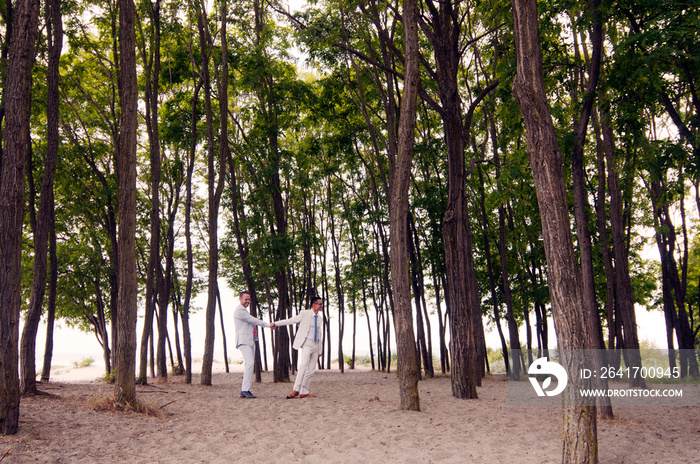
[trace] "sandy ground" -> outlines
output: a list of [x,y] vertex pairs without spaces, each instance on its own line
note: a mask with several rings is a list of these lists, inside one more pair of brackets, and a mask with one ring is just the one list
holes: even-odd
[[[53,382],[39,386],[45,395],[22,399],[19,434],[1,438],[0,463],[263,463],[267,462],[344,463],[561,463],[561,409],[554,407],[517,407],[508,404],[507,382],[488,378],[478,390],[479,400],[460,400],[452,397],[449,378],[442,377],[419,382],[421,412],[398,411],[398,384],[396,375],[362,369],[341,373],[337,370],[318,371],[310,386],[316,398],[285,400],[292,384],[273,382],[271,373],[263,373],[262,383],[254,383],[252,391],[259,399],[240,399],[241,365],[233,365],[230,373],[221,372],[224,365],[216,364],[212,386],[202,387],[196,374],[191,385],[184,384],[183,376],[170,377],[168,382],[136,387],[138,399],[161,412],[155,417],[132,412],[96,411],[90,408],[97,398],[112,396],[114,386],[84,378],[101,375],[99,367],[68,369],[55,375]],[[598,423],[600,463],[700,463],[700,406],[688,407],[619,407],[614,421]]]

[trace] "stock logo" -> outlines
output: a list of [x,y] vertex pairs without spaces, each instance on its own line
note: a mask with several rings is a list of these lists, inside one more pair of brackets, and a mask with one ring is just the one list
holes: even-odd
[[[568,379],[566,371],[559,363],[550,361],[543,357],[535,360],[530,366],[528,370],[529,379],[538,396],[555,396],[563,392],[567,385]],[[552,390],[547,390],[551,385],[553,376],[557,380],[557,386]],[[537,375],[547,375],[540,386]]]

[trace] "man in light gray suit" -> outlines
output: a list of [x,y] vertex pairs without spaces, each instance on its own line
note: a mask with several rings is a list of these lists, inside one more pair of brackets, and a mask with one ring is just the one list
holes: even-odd
[[298,370],[293,391],[288,395],[286,399],[313,397],[309,392],[309,383],[315,373],[317,360],[323,355],[323,313],[319,317],[318,313],[323,309],[323,299],[314,296],[311,300],[311,309],[303,311],[291,318],[274,322],[275,327],[284,326],[299,323],[293,344],[294,349],[300,350],[298,358]]
[[247,309],[250,303],[250,295],[246,290],[239,295],[240,304],[234,312],[234,318],[236,329],[236,346],[242,353],[244,360],[244,373],[243,377],[240,398],[257,398],[251,392],[252,382],[254,367],[254,345],[257,338],[257,326],[269,327],[274,329],[275,325],[256,318],[251,315]]

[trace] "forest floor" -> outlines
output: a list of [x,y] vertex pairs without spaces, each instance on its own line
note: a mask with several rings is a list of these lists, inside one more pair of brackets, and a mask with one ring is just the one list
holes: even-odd
[[[258,399],[240,399],[241,365],[234,365],[230,373],[218,372],[213,375],[213,386],[200,386],[198,374],[188,386],[182,376],[171,376],[167,382],[137,387],[137,398],[158,413],[152,415],[95,408],[113,394],[114,386],[97,381],[53,382],[39,386],[47,394],[22,399],[19,434],[1,437],[0,463],[249,463],[282,462],[331,463],[557,463],[561,462],[562,408],[513,406],[508,403],[508,382],[489,376],[478,390],[479,400],[460,400],[452,397],[449,377],[439,377],[419,382],[421,412],[400,411],[397,375],[361,369],[340,373],[337,369],[318,371],[310,384],[315,398],[287,400],[292,384],[273,382],[272,373],[263,373],[262,382],[252,384]],[[613,421],[597,421],[600,464],[636,463],[697,463],[700,458],[700,405],[689,407],[616,407]]]

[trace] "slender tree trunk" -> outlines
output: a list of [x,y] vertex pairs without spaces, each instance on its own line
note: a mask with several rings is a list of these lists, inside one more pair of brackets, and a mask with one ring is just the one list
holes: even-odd
[[503,289],[506,308],[507,319],[511,349],[512,368],[510,376],[513,380],[518,381],[520,373],[521,345],[520,343],[517,323],[515,319],[508,269],[507,256],[507,248],[505,230],[505,207],[499,206],[499,228],[500,238],[499,242],[501,267],[501,285]]
[[211,99],[211,86],[209,66],[211,49],[209,44],[210,38],[206,13],[203,9],[203,5],[198,2],[197,17],[200,41],[201,65],[201,73],[205,98],[205,112],[207,132],[208,211],[209,254],[208,267],[208,295],[205,316],[205,336],[203,360],[200,381],[201,385],[211,385],[212,379],[212,369],[215,335],[215,317],[216,295],[218,288],[217,276],[218,272],[218,247],[217,220],[214,201],[214,189],[215,175],[214,156],[215,145]]
[[180,340],[179,325],[178,321],[180,308],[179,301],[173,296],[172,307],[172,311],[174,330],[175,344],[175,348],[176,352],[177,362],[173,370],[174,375],[181,375],[185,373],[183,360],[182,351]]
[[[216,303],[218,291],[218,261],[219,257],[218,240],[218,214],[221,196],[223,191],[225,177],[223,171],[228,155],[228,137],[227,128],[228,114],[226,113],[220,118],[219,157],[218,168],[215,162],[215,145],[211,96],[211,86],[209,68],[211,50],[210,45],[211,36],[209,30],[205,11],[201,8],[198,20],[200,33],[200,44],[202,56],[202,72],[205,97],[208,149],[207,155],[208,189],[208,237],[209,250],[208,273],[208,295],[206,311],[206,327],[204,351],[200,381],[201,385],[211,385],[215,334]],[[227,107],[221,101],[226,99],[227,59],[226,42],[226,14],[222,14],[222,41],[222,68],[226,66],[226,71],[222,70],[220,81],[220,99],[220,109],[223,114]],[[221,2],[225,13],[225,2]],[[220,173],[217,181],[216,172]]]
[[594,108],[592,115],[593,123],[596,135],[596,145],[598,176],[598,195],[596,201],[596,215],[598,223],[599,238],[602,257],[606,280],[606,296],[605,311],[608,329],[608,341],[607,348],[610,353],[614,352],[615,348],[615,327],[618,322],[615,317],[614,273],[608,237],[608,230],[606,216],[606,174],[605,157],[600,126],[596,109]]
[[585,315],[582,310],[583,301],[580,270],[576,262],[567,206],[566,188],[563,171],[563,161],[557,143],[553,124],[545,93],[538,23],[537,2],[533,0],[511,0],[513,16],[517,63],[517,72],[512,89],[519,101],[527,133],[527,152],[534,178],[541,218],[550,287],[550,293],[557,332],[558,343],[563,355],[560,362],[567,371],[572,386],[563,393],[563,463],[596,464],[598,460],[596,414],[595,407],[586,407],[578,396],[579,381],[577,375],[579,366],[568,351],[585,348],[587,339]]
[[352,338],[352,345],[350,369],[355,369],[356,355],[356,345],[357,323],[357,317],[356,294],[355,290],[352,295],[352,313],[353,317]]
[[44,355],[43,366],[41,377],[41,382],[49,382],[50,378],[51,366],[53,350],[53,342],[54,326],[56,310],[57,288],[58,268],[56,246],[56,231],[54,203],[52,198],[51,219],[51,226],[49,238],[49,286],[47,316],[47,328]]
[[91,322],[93,325],[94,331],[103,351],[103,359],[105,363],[105,375],[109,375],[111,372],[111,352],[109,348],[109,332],[105,312],[105,307],[100,283],[98,279],[93,282],[95,297],[96,295],[96,315],[91,316]]
[[[153,326],[150,327],[148,342],[148,348],[150,357],[149,361],[150,361],[149,365],[151,373],[151,377],[154,378],[156,377],[155,364],[155,356],[156,356],[155,352],[154,331]],[[154,313],[154,316],[157,322],[158,317],[158,313],[157,309]]]
[[[669,273],[669,267],[667,263],[667,253],[666,245],[659,230],[658,223],[658,218],[655,217],[656,232],[655,235],[662,265],[661,269],[662,293],[664,313],[666,323],[667,345],[669,352],[668,356],[669,360],[669,366],[672,368],[676,367],[676,355],[674,347],[673,334],[676,329],[677,314],[673,298],[673,294],[671,288]],[[685,374],[684,368],[682,373]]]
[[405,47],[406,71],[403,96],[401,104],[397,156],[395,160],[390,159],[390,171],[391,175],[389,205],[390,210],[391,264],[391,273],[395,305],[393,314],[397,340],[397,355],[401,409],[419,411],[418,377],[419,373],[416,363],[416,353],[409,282],[408,240],[410,239],[408,228],[408,192],[410,184],[412,157],[416,116],[416,107],[419,78],[417,23],[417,7],[416,0],[403,0],[404,29],[406,37]]
[[39,207],[34,234],[34,257],[33,278],[29,305],[20,343],[20,365],[21,377],[20,388],[22,396],[36,394],[36,337],[42,311],[46,285],[48,240],[52,222],[53,198],[53,187],[58,156],[59,136],[58,130],[59,90],[59,65],[63,36],[60,3],[54,0],[47,3],[47,38],[49,42],[49,63],[47,71],[47,149],[42,181]]
[[484,181],[481,166],[477,166],[479,178],[481,215],[483,235],[482,239],[484,244],[484,251],[487,268],[487,272],[493,308],[494,319],[501,343],[503,358],[507,375],[510,376],[510,366],[507,343],[501,326],[498,297],[496,291],[495,279],[493,269],[492,258],[490,248],[490,241],[488,232],[490,228],[486,212],[485,203],[486,202]]
[[341,373],[344,372],[344,355],[342,346],[344,331],[345,300],[341,276],[340,257],[340,251],[336,234],[335,217],[332,204],[332,186],[329,178],[327,186],[327,192],[328,210],[330,225],[331,243],[331,247],[334,270],[336,294],[338,305],[338,323],[339,327],[338,354],[338,362]]
[[[662,187],[659,182],[651,181],[651,195],[655,213],[655,222],[661,226],[657,228],[657,243],[659,247],[662,266],[662,277],[664,284],[666,284],[664,296],[672,298],[670,302],[664,301],[664,308],[668,308],[667,312],[671,312],[674,320],[673,326],[676,331],[680,353],[680,377],[698,376],[698,367],[697,360],[694,354],[694,338],[685,306],[685,294],[678,274],[678,267],[674,255],[676,244],[675,228],[670,218],[670,213],[667,205],[662,203]],[[674,301],[677,308],[677,312],[673,305]]]
[[192,293],[194,272],[194,259],[191,238],[192,183],[192,178],[194,169],[196,150],[197,130],[197,105],[199,90],[203,80],[200,80],[195,87],[191,103],[191,137],[189,149],[189,155],[187,163],[186,182],[185,217],[185,233],[187,266],[187,270],[184,301],[182,311],[183,335],[183,339],[185,362],[185,383],[190,384],[192,383],[191,337],[189,327],[189,312]]
[[[147,384],[148,349],[149,339],[152,333],[154,312],[158,299],[158,291],[161,287],[156,269],[160,264],[160,199],[161,159],[158,120],[158,93],[160,62],[160,1],[156,0],[155,4],[149,0],[148,11],[152,26],[151,32],[153,39],[151,46],[150,55],[146,58],[146,47],[144,43],[142,54],[143,61],[147,62],[145,67],[146,79],[145,93],[146,109],[146,122],[149,142],[150,160],[150,197],[151,202],[150,217],[150,249],[146,281],[146,294],[144,324],[141,340],[138,383]],[[166,315],[161,310],[161,320]],[[159,358],[159,376],[161,374]],[[159,338],[159,354],[160,352],[160,336]]]
[[445,340],[446,334],[446,328],[443,319],[442,307],[440,293],[440,279],[437,275],[437,271],[436,266],[432,262],[433,287],[434,285],[437,312],[438,318],[438,331],[440,350],[440,355],[441,371],[443,375],[446,374],[449,369],[449,354]]
[[466,191],[466,176],[464,150],[471,123],[472,106],[467,118],[463,121],[458,82],[458,73],[462,50],[459,42],[462,20],[460,5],[449,2],[440,2],[437,9],[431,1],[428,5],[433,30],[432,41],[435,57],[436,71],[448,158],[448,205],[443,221],[443,238],[445,250],[445,267],[447,275],[445,291],[450,316],[452,369],[451,374],[453,395],[459,398],[477,398],[476,387],[481,379],[484,351],[481,344],[483,332],[478,291],[473,259],[472,240]]
[[[587,328],[589,336],[587,348],[591,350],[596,366],[607,366],[605,348],[597,301],[593,264],[593,254],[588,212],[590,208],[585,187],[584,160],[584,146],[590,118],[593,108],[602,57],[603,35],[603,27],[600,10],[600,0],[588,0],[587,13],[593,16],[592,37],[592,54],[590,59],[586,56],[589,66],[589,74],[588,81],[584,89],[583,108],[579,119],[574,121],[574,133],[575,141],[572,154],[572,173],[576,226],[581,263],[583,299]],[[613,419],[613,412],[609,397],[597,398],[598,412],[603,419]],[[596,377],[595,383],[598,388],[607,390],[607,378]],[[578,35],[574,33],[575,53],[578,57]],[[574,98],[579,90],[574,86]],[[583,75],[579,81],[584,82]]]
[[119,22],[120,64],[120,82],[119,88],[121,112],[119,143],[117,154],[117,168],[119,184],[118,287],[118,339],[116,347],[116,370],[115,397],[118,404],[134,404],[136,399],[135,382],[135,361],[137,309],[137,282],[135,241],[136,223],[136,182],[137,108],[138,92],[136,68],[135,11],[133,0],[119,0],[120,18]]
[[[167,210],[167,224],[165,240],[166,249],[165,254],[165,274],[160,280],[161,287],[158,289],[160,313],[168,313],[168,306],[171,302],[171,293],[173,289],[174,249],[174,224],[179,204],[180,191],[182,183],[179,179],[177,185],[171,190],[174,190],[174,196],[169,199]],[[172,369],[175,373],[175,365],[172,359],[172,350],[168,334],[167,323],[167,319],[164,315],[164,320],[159,318],[159,352],[158,356],[159,362],[159,375],[162,379],[167,377],[167,366],[160,364],[165,362],[165,343],[168,342],[168,349],[170,353]],[[182,368],[177,331],[177,322],[175,310],[175,305],[173,300],[173,311],[175,318],[173,321],[176,331],[175,335],[179,369]]]
[[[119,206],[118,192],[115,199],[110,189],[108,191],[107,213],[105,219],[107,224],[105,228],[109,236],[111,245],[107,250],[110,260],[110,307],[111,311],[110,318],[110,327],[112,343],[114,348],[110,353],[113,370],[117,368],[117,346],[119,342],[119,332],[118,321],[120,317],[119,312],[119,299],[118,295],[119,287],[119,260],[118,221],[117,217]],[[121,122],[117,120],[119,102],[117,101],[116,94],[120,95],[121,78],[119,69],[120,55],[120,28],[119,24],[120,18],[117,10],[121,9],[119,0],[112,5],[118,8],[110,17],[111,33],[111,40],[113,71],[117,78],[117,85],[110,81],[110,114],[114,115],[114,124],[110,134],[114,147],[114,170],[118,173],[118,160],[119,154]],[[109,188],[105,180],[101,181],[104,188]]]
[[[418,358],[422,360],[426,376],[431,378],[434,377],[434,371],[432,359],[432,344],[430,338],[430,324],[428,315],[426,309],[424,321],[422,309],[425,308],[425,300],[423,288],[423,284],[422,263],[420,257],[420,245],[412,214],[408,212],[409,222],[408,227],[409,239],[408,243],[410,260],[411,278],[411,282],[416,310],[416,329],[418,341]],[[418,369],[420,375],[420,362],[417,360]]]
[[[509,375],[512,380],[517,381],[520,379],[520,375],[521,345],[519,337],[519,330],[517,322],[515,318],[508,266],[508,257],[506,231],[506,208],[502,203],[498,209],[499,231],[499,250],[501,270],[501,287],[503,291],[505,305],[511,352],[512,368]],[[497,185],[500,191],[500,169],[501,163],[496,140],[496,131],[495,127],[491,127],[491,131],[493,142],[494,159],[496,172],[496,179]],[[504,350],[504,358],[507,367],[508,363]]]
[[370,361],[372,370],[376,370],[374,355],[373,345],[372,340],[372,333],[370,320],[368,312],[367,304],[367,300],[366,289],[363,281],[362,293],[363,291],[363,306],[364,312],[367,322],[368,329],[369,351]]
[[217,288],[217,302],[219,311],[220,321],[220,326],[222,333],[222,341],[224,357],[225,368],[225,372],[228,373],[230,372],[229,368],[227,348],[225,328],[224,320],[224,316],[222,306],[220,291]]
[[[619,171],[621,167],[615,158],[613,146],[613,133],[607,113],[601,113],[601,126],[603,130],[603,144],[606,157],[608,173],[608,190],[610,198],[610,217],[612,236],[613,253],[615,261],[614,269],[615,273],[615,292],[621,330],[624,331],[623,347],[627,356],[626,362],[629,367],[641,367],[641,356],[639,352],[639,346],[632,288],[629,267],[627,248],[625,244],[625,234],[622,195],[619,183]],[[630,377],[630,386],[643,388],[647,385],[642,377]]]

